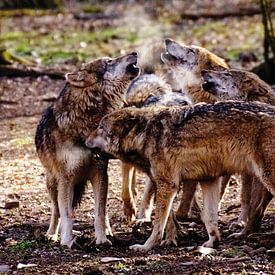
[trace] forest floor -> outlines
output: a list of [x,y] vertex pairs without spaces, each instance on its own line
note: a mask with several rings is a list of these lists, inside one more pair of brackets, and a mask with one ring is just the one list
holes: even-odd
[[[151,226],[146,224],[137,230],[124,219],[121,195],[121,174],[119,160],[112,160],[109,166],[109,187],[108,212],[114,236],[110,238],[112,247],[96,246],[94,242],[94,208],[92,187],[89,183],[80,207],[75,211],[74,229],[80,231],[77,241],[83,244],[83,249],[71,250],[49,241],[44,236],[50,219],[50,203],[45,184],[45,173],[37,157],[34,144],[35,131],[42,112],[57,96],[64,84],[63,80],[53,79],[47,76],[33,77],[10,77],[0,76],[0,271],[9,274],[191,274],[274,274],[274,256],[275,236],[267,233],[274,232],[275,217],[275,208],[274,199],[267,210],[259,233],[240,240],[228,238],[234,231],[229,229],[230,224],[237,219],[240,209],[240,186],[235,182],[230,184],[222,201],[219,216],[219,225],[222,241],[216,250],[202,251],[199,246],[208,239],[205,228],[201,222],[182,222],[178,238],[178,246],[158,247],[147,253],[139,253],[129,250],[129,244],[142,243],[150,236]],[[225,6],[226,1],[197,1],[187,7],[167,4],[157,5],[157,1],[147,1],[142,5],[125,3],[113,5],[111,0],[103,5],[81,7],[81,10],[103,12],[108,15],[105,19],[86,20],[77,18],[80,13],[80,7],[73,7],[60,13],[47,12],[30,14],[26,12],[17,14],[8,13],[0,19],[0,43],[13,52],[39,65],[64,72],[73,70],[83,61],[103,55],[116,55],[138,48],[149,41],[170,37],[188,44],[196,44],[204,46],[226,59],[232,66],[250,69],[261,61],[263,36],[260,15],[237,17],[231,17],[215,20],[211,19],[185,20],[180,17],[180,11],[208,11],[212,9],[216,12],[236,7]],[[143,175],[139,174],[138,178],[139,200],[141,195],[144,183]],[[237,7],[243,5],[250,6],[252,1],[232,1]],[[12,207],[5,207],[4,202],[16,202]],[[242,59],[243,54],[255,58]],[[186,1],[170,1],[176,3]]]

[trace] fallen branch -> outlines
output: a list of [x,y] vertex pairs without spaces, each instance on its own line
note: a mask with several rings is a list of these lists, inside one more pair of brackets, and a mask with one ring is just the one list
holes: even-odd
[[108,15],[100,13],[101,14],[95,13],[82,13],[78,14],[74,14],[74,18],[78,20],[110,20],[115,19],[120,17],[122,15],[116,14],[112,14]]
[[249,257],[245,256],[243,257],[228,259],[228,258],[225,260],[224,260],[217,262],[218,264],[231,263],[235,263],[240,262],[249,261],[252,259]]
[[[226,11],[217,13],[215,12],[185,12],[180,15],[182,19],[197,20],[201,18],[222,19],[220,18],[231,17],[250,16],[256,15],[257,14],[261,14],[261,9],[257,8],[251,8],[247,9],[243,9],[232,11]],[[274,11],[275,11],[275,7],[272,7],[271,10]]]
[[0,76],[15,77],[32,77],[47,76],[54,79],[65,79],[64,73],[56,71],[48,70],[41,70],[39,69],[26,67],[22,68],[4,65],[0,65]]

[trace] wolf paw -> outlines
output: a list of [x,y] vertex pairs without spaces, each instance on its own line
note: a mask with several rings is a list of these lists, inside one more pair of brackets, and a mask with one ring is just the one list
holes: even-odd
[[150,250],[146,245],[136,244],[129,247],[129,248],[134,251],[141,252],[146,252]]
[[131,223],[135,222],[136,218],[136,209],[132,207],[124,207],[124,215],[125,215],[127,222],[128,220],[130,224]]
[[205,242],[204,242],[202,246],[204,247],[211,248],[217,248],[219,244],[219,240],[217,239],[211,239],[209,240]]
[[46,238],[51,241],[56,242],[58,241],[58,234],[46,234]]
[[96,245],[112,246],[112,242],[106,238],[101,238],[103,239],[97,239],[96,241]]
[[177,243],[176,238],[166,238],[161,242],[161,246],[168,246],[172,244],[176,246],[177,246]]
[[61,243],[59,243],[63,246],[66,246],[71,249],[82,249],[82,248],[76,241],[76,237],[75,237],[71,240],[61,240]]

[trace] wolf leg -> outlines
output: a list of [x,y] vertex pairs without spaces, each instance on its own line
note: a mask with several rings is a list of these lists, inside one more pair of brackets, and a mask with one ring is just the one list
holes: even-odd
[[58,204],[58,195],[57,184],[56,180],[52,176],[48,174],[46,180],[47,189],[50,196],[51,202],[52,203],[51,214],[50,224],[47,232],[46,235],[48,238],[54,241],[57,241],[58,237],[59,224],[59,220],[60,216]]
[[136,199],[137,195],[136,184],[136,169],[132,166],[128,164],[122,162],[121,164],[122,172],[122,198],[124,205],[123,207],[125,216],[132,222],[135,220],[136,216]]
[[60,218],[61,240],[61,245],[65,245],[69,247],[71,247],[73,243],[72,228],[73,228],[72,213],[73,209],[72,205],[73,197],[73,185],[72,181],[67,178],[61,176],[58,180],[58,205],[60,213]]
[[94,194],[95,212],[95,221],[94,223],[96,239],[96,244],[101,244],[106,243],[111,245],[111,242],[107,239],[106,234],[112,235],[111,227],[110,226],[106,211],[107,198],[108,188],[108,176],[107,172],[108,162],[101,162],[103,163],[98,163],[98,167],[92,172],[94,173],[91,179]]
[[177,229],[180,227],[175,216],[174,212],[171,210],[168,218],[165,230],[165,238],[161,243],[161,245],[167,245],[174,244],[176,247],[177,245]]
[[151,215],[153,207],[154,197],[155,197],[156,189],[153,183],[148,176],[146,176],[146,180],[144,190],[142,199],[141,204],[139,210],[138,218],[137,223],[150,222],[151,220]]
[[221,184],[220,191],[220,199],[221,201],[223,197],[226,190],[226,188],[230,180],[231,176],[229,175],[224,175],[226,176],[222,176],[220,180],[220,186]]
[[180,204],[176,213],[176,216],[179,221],[183,221],[188,219],[188,214],[192,205],[192,209],[193,208],[192,204],[197,204],[195,195],[197,183],[195,182],[186,182],[182,184],[182,195]]
[[170,183],[169,180],[165,180],[158,178],[156,180],[157,186],[156,203],[155,218],[154,223],[153,230],[150,236],[147,240],[144,245],[136,244],[129,247],[136,251],[148,251],[160,243],[162,238],[163,238],[165,226],[166,226],[168,217],[171,210],[173,200],[179,187],[175,185],[177,184]]
[[229,237],[239,238],[244,237],[250,234],[250,233],[258,231],[260,228],[262,219],[264,215],[264,213],[270,201],[272,200],[273,196],[263,185],[260,180],[255,177],[253,177],[252,191],[253,197],[251,196],[250,207],[249,209],[247,223],[241,232],[232,234]]
[[203,244],[203,246],[208,247],[214,247],[218,245],[220,238],[218,227],[218,212],[220,197],[220,182],[221,178],[212,181],[208,181],[202,182],[200,183],[203,195],[203,206],[202,219],[205,224],[208,233],[209,239],[208,241]]
[[239,227],[244,227],[246,224],[250,210],[251,204],[251,190],[253,178],[253,176],[246,174],[242,174],[240,178],[241,180],[241,212],[238,218],[237,222],[232,222],[229,228],[234,230],[235,229]]

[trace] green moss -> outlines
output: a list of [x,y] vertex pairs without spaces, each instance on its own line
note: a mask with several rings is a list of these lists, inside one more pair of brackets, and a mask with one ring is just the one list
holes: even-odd
[[84,7],[83,11],[89,13],[102,13],[104,12],[104,8],[102,6],[95,4],[93,5],[89,5],[85,7]]
[[37,244],[35,240],[23,240],[19,242],[13,246],[11,246],[10,251],[14,253],[24,253],[33,249],[37,247]]
[[231,247],[233,248],[230,248],[223,252],[223,254],[224,256],[229,258],[242,257],[246,255],[244,252],[236,247]]
[[211,31],[213,31],[217,33],[223,32],[226,26],[224,22],[218,21],[210,21],[208,22],[204,23],[206,24],[196,26],[193,30],[194,35],[199,36],[205,36]]

